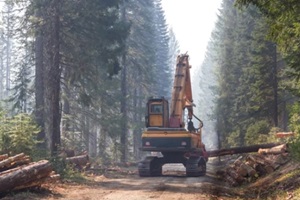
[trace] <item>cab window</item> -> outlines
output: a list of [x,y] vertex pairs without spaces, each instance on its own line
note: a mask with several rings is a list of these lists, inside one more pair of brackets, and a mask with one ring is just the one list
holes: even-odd
[[162,111],[162,105],[151,105],[151,113],[154,114],[162,114],[163,109]]

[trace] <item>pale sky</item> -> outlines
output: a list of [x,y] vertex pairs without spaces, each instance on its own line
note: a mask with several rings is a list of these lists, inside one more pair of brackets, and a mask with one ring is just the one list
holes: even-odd
[[173,28],[175,34],[180,46],[180,53],[184,53],[188,52],[190,56],[190,63],[192,66],[192,71],[195,71],[201,65],[204,58],[207,44],[209,40],[217,18],[218,7],[219,9],[222,0],[162,0],[162,5],[165,11],[166,19],[169,26]]

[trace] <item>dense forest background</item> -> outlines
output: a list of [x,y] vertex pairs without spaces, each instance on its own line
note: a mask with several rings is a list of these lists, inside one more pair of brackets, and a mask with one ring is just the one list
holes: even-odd
[[[141,158],[140,145],[140,137],[144,127],[145,106],[147,98],[151,96],[164,96],[170,98],[171,87],[176,56],[181,52],[174,33],[167,25],[160,0],[83,0],[71,1],[49,0],[32,0],[24,1],[8,0],[3,3],[0,25],[0,97],[1,101],[0,126],[0,153],[15,153],[23,151],[53,155],[64,149],[73,149],[77,152],[87,152],[93,158],[98,158],[103,162],[135,160]],[[298,131],[299,111],[300,107],[298,103],[299,95],[299,16],[300,6],[292,0],[281,5],[279,0],[254,2],[245,0],[223,0],[216,25],[207,48],[206,56],[200,69],[193,77],[193,85],[197,92],[194,96],[198,115],[204,122],[204,143],[211,149],[269,142],[276,131]]]
[[295,1],[287,1],[283,4],[279,1],[224,0],[221,6],[215,28],[211,35],[211,39],[207,47],[207,53],[198,76],[201,81],[199,87],[203,89],[200,98],[200,105],[209,105],[208,109],[203,106],[201,111],[208,120],[210,129],[207,137],[216,145],[223,148],[235,146],[242,146],[275,141],[275,133],[282,131],[294,131],[298,134],[299,128],[299,41],[299,17],[300,5]]
[[[125,161],[139,157],[140,137],[144,126],[145,102],[149,96],[165,96],[170,98],[172,75],[175,59],[179,47],[174,35],[166,23],[160,0],[151,1],[133,0],[120,1],[116,0],[91,0],[85,1],[35,0],[33,1],[5,1],[2,9],[0,51],[1,49],[0,66],[0,95],[2,103],[1,123],[3,127],[0,134],[0,141],[1,152],[9,152],[29,150],[25,144],[34,143],[34,137],[38,138],[41,142],[36,142],[40,152],[45,152],[53,156],[62,149],[73,149],[77,152],[88,152],[91,157],[98,157],[106,161]],[[22,126],[13,131],[8,122],[19,124],[17,120],[26,119],[31,126],[27,131]],[[16,149],[22,143],[22,147]],[[37,126],[32,125],[36,122]]]

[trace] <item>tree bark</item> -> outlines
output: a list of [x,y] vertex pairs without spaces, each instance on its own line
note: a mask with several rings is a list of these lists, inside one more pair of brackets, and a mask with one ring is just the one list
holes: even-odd
[[[127,160],[127,147],[128,143],[127,134],[128,130],[127,129],[127,120],[128,122],[127,115],[127,89],[128,91],[127,84],[127,75],[126,50],[123,54],[122,59],[122,64],[123,68],[121,74],[121,89],[122,93],[121,106],[122,119],[121,132],[120,142],[121,148],[121,162],[126,162]],[[123,0],[122,15],[122,20],[126,21],[126,4],[125,0]]]
[[280,154],[286,152],[287,152],[287,145],[285,144],[281,144],[283,145],[279,145],[271,148],[260,148],[258,151],[259,154]]
[[248,146],[243,147],[239,147],[224,149],[217,150],[207,151],[209,157],[215,157],[227,155],[230,155],[244,153],[256,152],[261,148],[270,148],[279,145],[278,143],[271,143],[267,144],[263,144]]
[[89,158],[88,155],[79,155],[81,156],[77,156],[66,158],[67,163],[74,164],[77,168],[81,169],[85,167],[89,162]]
[[274,111],[273,115],[274,125],[276,127],[278,127],[278,86],[277,69],[277,46],[274,42],[274,51],[273,72],[273,84],[274,106]]
[[280,132],[276,133],[276,135],[277,138],[291,137],[295,136],[295,133],[293,132]]
[[14,163],[18,161],[23,159],[25,156],[25,154],[23,153],[21,153],[14,156],[10,157],[9,157],[5,159],[0,162],[0,171],[2,171],[8,169],[12,166],[14,165]]
[[8,154],[2,154],[4,155],[0,155],[0,161],[1,161],[8,158]]
[[11,21],[10,14],[12,11],[12,7],[11,5],[7,5],[7,13],[8,15],[6,21],[7,25],[6,29],[7,35],[8,33],[6,40],[6,90],[5,94],[7,98],[9,96],[10,88],[10,75],[11,55],[11,35]]
[[53,174],[55,175],[50,175],[46,177],[40,178],[37,179],[30,182],[25,185],[21,185],[14,188],[13,190],[21,190],[21,189],[33,187],[38,186],[46,182],[48,183],[52,183],[60,179],[60,175],[58,174]]
[[45,96],[46,120],[45,128],[47,137],[47,146],[51,155],[54,155],[58,153],[58,148],[60,144],[60,122],[61,118],[60,111],[60,79],[61,75],[60,62],[60,19],[59,21],[60,15],[59,11],[60,5],[60,0],[52,0],[48,9],[49,24],[47,32],[48,34],[48,38],[46,47],[47,51],[47,60],[46,69],[47,77],[45,77]]
[[44,116],[44,89],[45,91],[44,82],[44,75],[45,71],[44,62],[44,44],[43,31],[45,27],[43,24],[45,19],[44,18],[42,14],[42,7],[40,4],[36,12],[36,19],[37,17],[39,24],[38,22],[36,26],[35,47],[35,112],[34,110],[35,118],[37,123],[41,129],[37,137],[37,139],[42,141],[44,142],[39,143],[38,146],[39,148],[44,149],[46,148],[45,141],[45,132],[44,127],[45,123]]
[[10,173],[6,173],[0,176],[0,192],[6,192],[22,186],[26,186],[31,183],[37,179],[40,179],[48,176],[52,171],[52,167],[49,161],[45,160],[41,160],[43,161],[36,162],[24,167],[20,167],[14,171]]
[[62,99],[62,104],[63,102],[62,109],[63,116],[62,125],[62,131],[61,135],[66,137],[68,132],[70,131],[70,101],[71,97],[70,88],[69,81],[70,83],[70,73],[68,68],[64,68],[63,73],[63,81],[64,81],[62,89],[62,94],[63,92]]

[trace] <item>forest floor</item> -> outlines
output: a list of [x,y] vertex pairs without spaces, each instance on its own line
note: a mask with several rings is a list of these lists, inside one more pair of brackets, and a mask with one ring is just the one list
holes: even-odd
[[41,199],[48,200],[103,200],[178,200],[182,199],[195,200],[221,200],[244,199],[288,199],[300,199],[300,163],[289,162],[278,170],[250,184],[239,187],[231,187],[217,177],[215,172],[218,168],[223,167],[225,162],[221,165],[215,162],[209,161],[207,174],[202,177],[185,177],[185,168],[181,165],[173,164],[165,165],[163,169],[164,176],[160,177],[141,178],[138,176],[136,166],[126,167],[117,167],[113,170],[108,170],[99,172],[89,173],[86,175],[84,180],[78,181],[64,181],[53,184],[46,184],[40,189],[29,190],[6,195],[1,200]]

